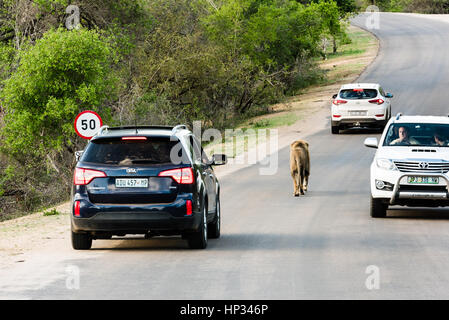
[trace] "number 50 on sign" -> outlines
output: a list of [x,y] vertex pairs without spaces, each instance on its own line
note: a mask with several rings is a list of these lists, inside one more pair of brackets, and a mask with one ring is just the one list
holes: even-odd
[[93,111],[84,111],[79,114],[76,118],[74,123],[75,131],[81,138],[90,140],[99,130],[103,124],[101,117],[97,113]]

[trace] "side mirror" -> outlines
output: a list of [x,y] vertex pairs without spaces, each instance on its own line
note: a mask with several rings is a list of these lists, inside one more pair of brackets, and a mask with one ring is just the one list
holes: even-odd
[[227,163],[227,156],[223,154],[214,154],[212,157],[212,161],[211,165],[217,166],[224,165]]
[[75,154],[76,161],[78,162],[82,156],[84,152],[84,150],[80,151],[76,151]]
[[334,99],[336,99],[338,95],[339,94],[335,94],[331,97]]
[[366,147],[373,148],[377,149],[378,147],[378,142],[377,138],[373,137],[368,137],[370,138],[366,138],[364,144]]
[[394,96],[394,95],[390,93],[386,93],[385,97],[388,98],[393,98]]

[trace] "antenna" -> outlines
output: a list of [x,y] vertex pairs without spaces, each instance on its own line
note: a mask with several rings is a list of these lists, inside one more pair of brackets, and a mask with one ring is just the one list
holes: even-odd
[[137,112],[135,109],[135,124],[136,136],[138,134],[137,123]]

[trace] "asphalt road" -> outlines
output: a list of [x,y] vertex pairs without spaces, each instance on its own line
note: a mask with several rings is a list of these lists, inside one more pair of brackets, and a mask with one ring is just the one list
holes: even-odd
[[[0,275],[0,297],[50,299],[317,299],[406,299],[449,298],[449,212],[442,209],[415,209],[393,208],[386,219],[369,218],[369,167],[375,151],[363,146],[364,138],[378,133],[359,130],[333,136],[328,127],[306,138],[311,144],[312,168],[310,190],[305,197],[294,198],[289,170],[289,149],[282,149],[279,154],[279,172],[273,176],[259,176],[258,166],[246,168],[222,179],[223,234],[221,239],[211,241],[206,251],[187,250],[185,242],[175,238],[144,241],[97,241],[90,252],[75,252],[65,248],[71,255],[63,255],[55,249],[40,256],[34,266],[19,265],[16,269]],[[361,77],[359,81],[380,82],[387,91],[394,93],[393,113],[444,115],[449,113],[449,58],[449,24],[428,19],[403,15],[381,14],[380,30],[372,30],[381,40],[381,54]],[[79,289],[67,290],[67,266],[75,266],[80,272]],[[366,285],[368,266],[376,266],[379,272],[380,287],[370,291]],[[362,27],[366,21],[359,16],[353,23]],[[322,121],[329,121],[328,115]]]

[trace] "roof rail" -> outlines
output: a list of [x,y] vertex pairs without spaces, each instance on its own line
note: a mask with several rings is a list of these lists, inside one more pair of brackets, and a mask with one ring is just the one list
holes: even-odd
[[155,129],[168,130],[172,130],[173,126],[152,125],[129,125],[131,126],[126,126],[112,127],[108,128],[109,131],[126,130],[134,130],[139,129],[137,130],[144,129]]
[[402,113],[398,113],[396,117],[396,120],[399,120],[402,115]]
[[185,125],[178,125],[173,128],[171,133],[172,133],[173,136],[178,130],[182,130],[183,129],[188,130],[188,127]]
[[183,129],[188,130],[188,129],[187,125],[178,125],[174,127],[170,126],[147,125],[139,126],[130,126],[110,127],[104,124],[95,135],[96,136],[100,136],[109,131],[123,130],[127,130],[133,129],[131,130],[150,129],[154,129],[171,130],[171,134],[174,135],[178,130],[182,130]]
[[105,132],[103,131],[108,131],[109,127],[110,126],[105,125],[101,127],[95,136],[99,136],[103,134]]

